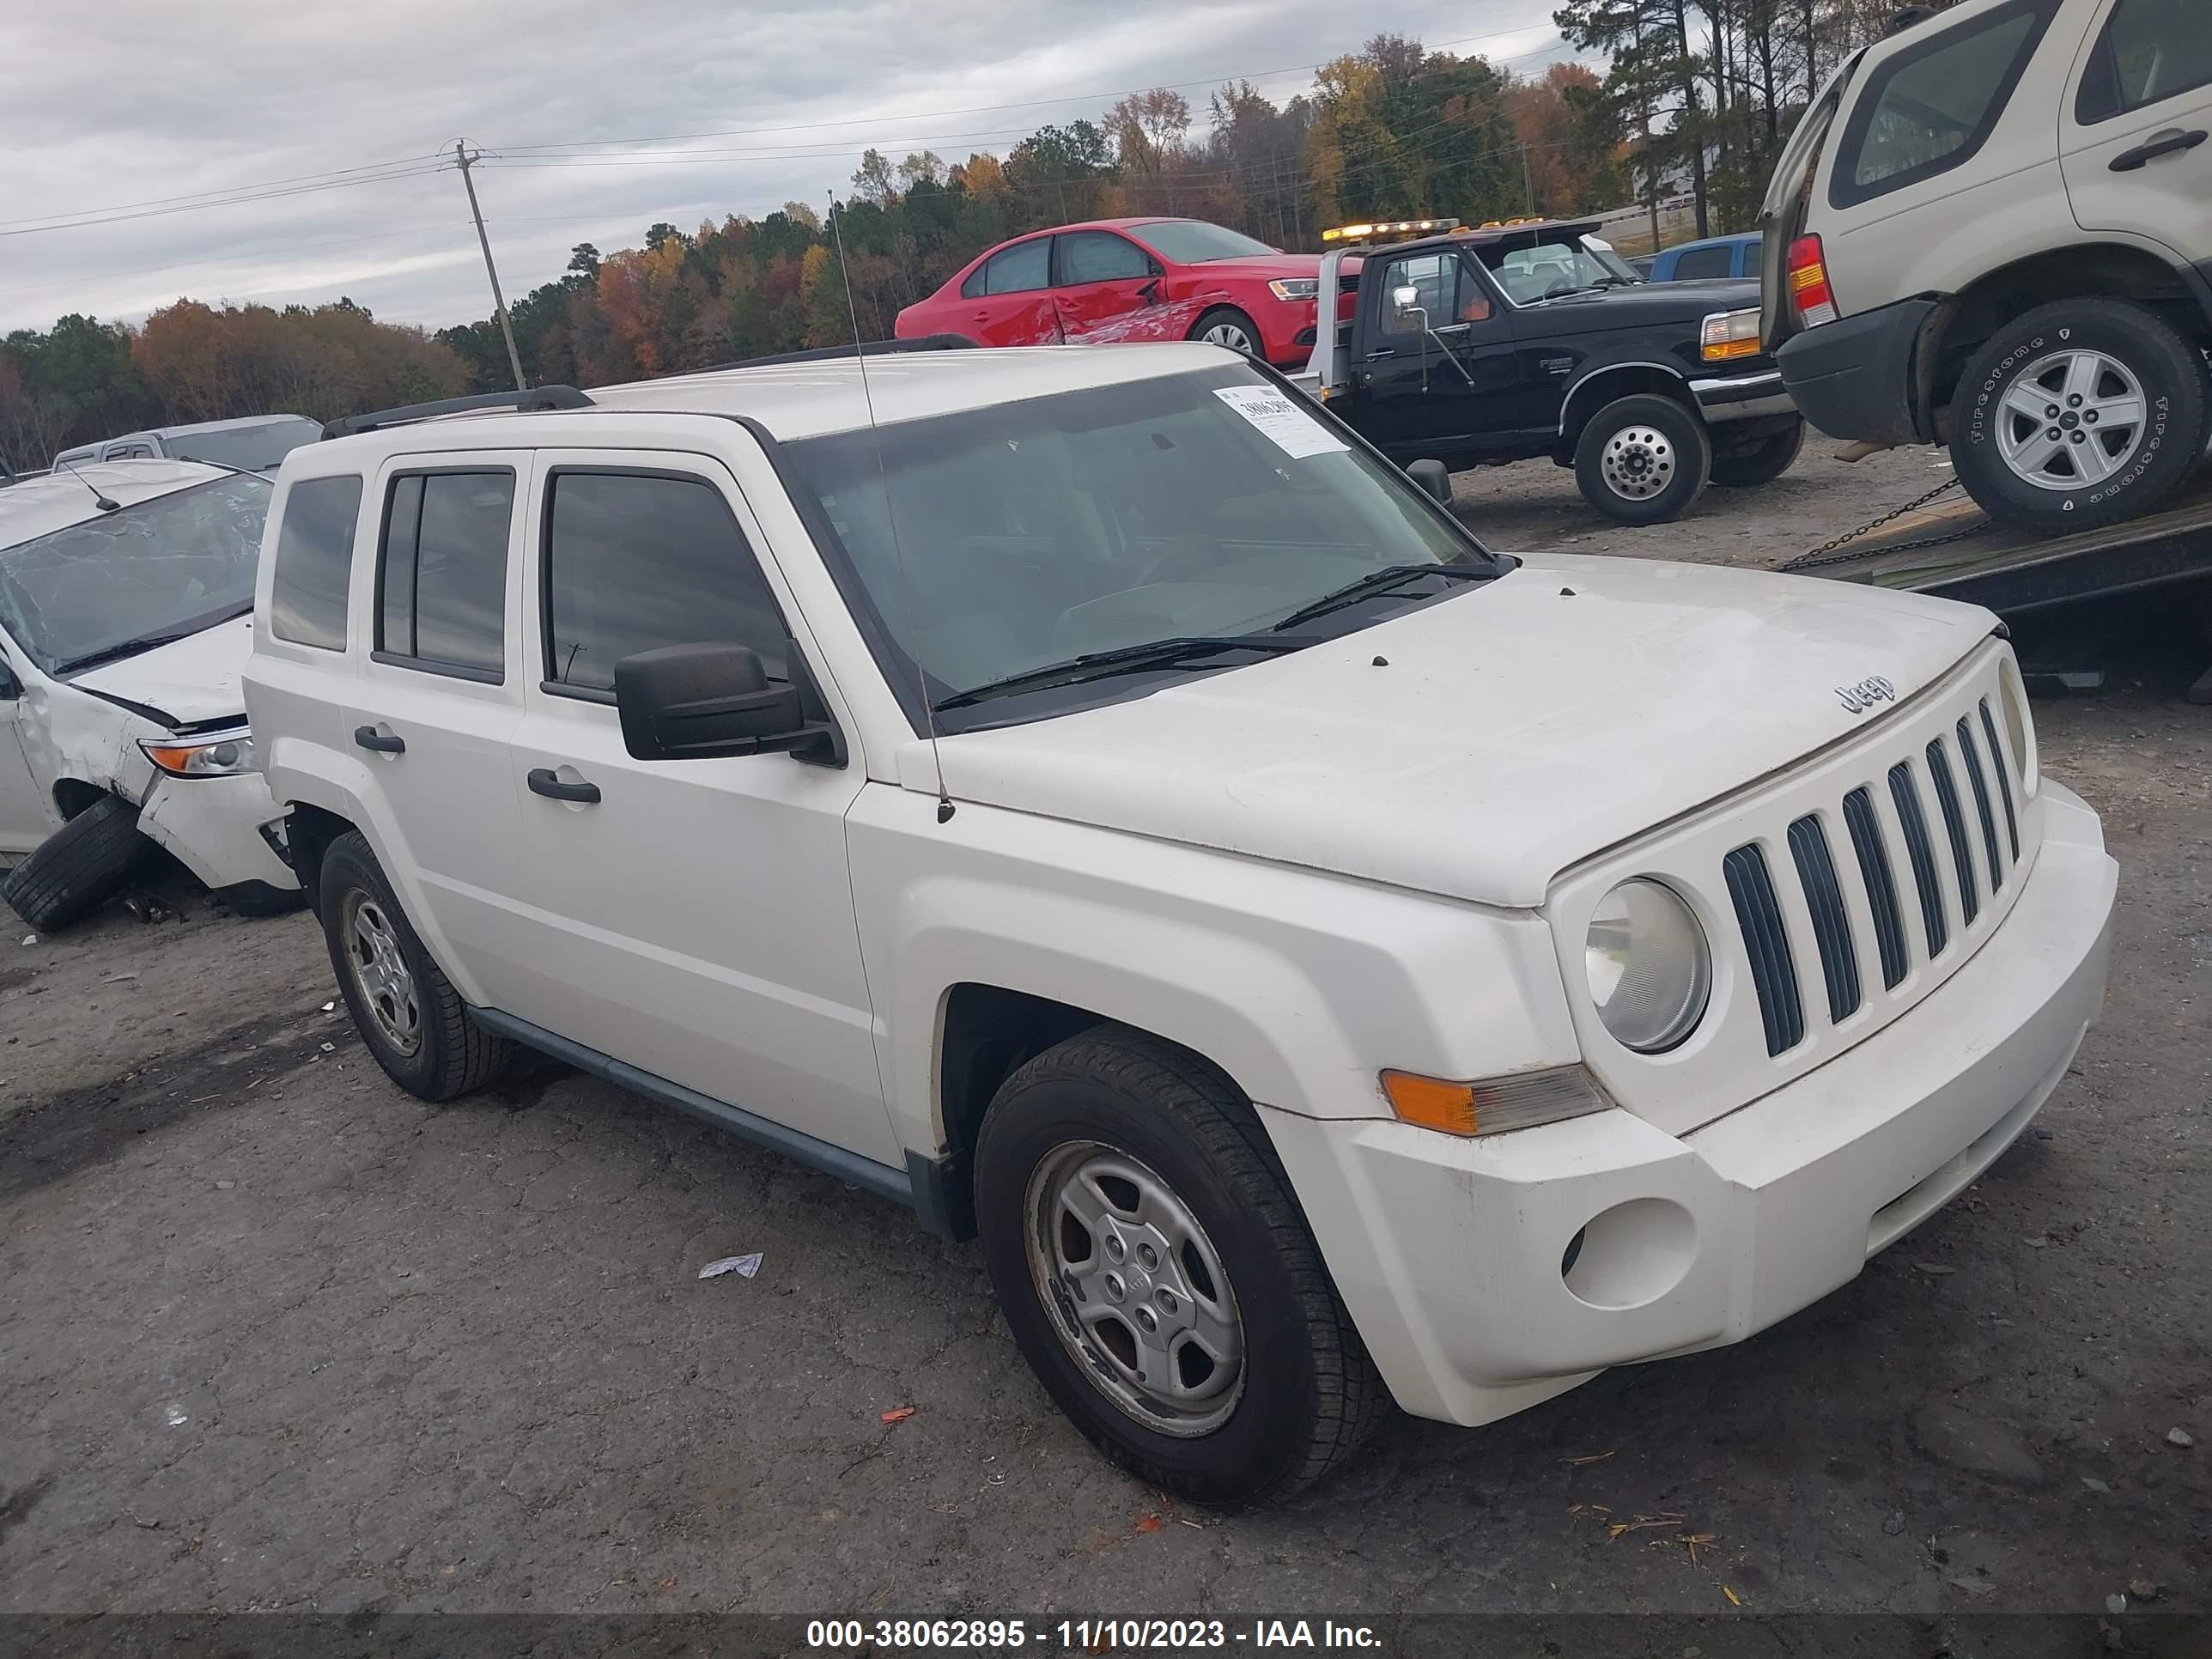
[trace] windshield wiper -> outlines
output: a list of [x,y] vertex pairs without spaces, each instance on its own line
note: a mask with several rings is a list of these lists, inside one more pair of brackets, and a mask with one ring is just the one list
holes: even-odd
[[186,639],[221,623],[250,614],[253,606],[249,600],[228,611],[198,618],[171,630],[141,635],[118,641],[59,663],[53,672],[58,676],[65,676]]
[[1407,564],[1387,565],[1318,599],[1274,623],[1272,631],[1279,632],[1423,576],[1437,575],[1450,580],[1491,580],[1499,574],[1497,570],[1466,565],[1437,563]]
[[1030,690],[1082,683],[1121,673],[1185,665],[1194,660],[1237,651],[1277,654],[1303,648],[1314,641],[1264,635],[1255,636],[1182,636],[1085,654],[1012,674],[949,696],[932,705],[939,712]]

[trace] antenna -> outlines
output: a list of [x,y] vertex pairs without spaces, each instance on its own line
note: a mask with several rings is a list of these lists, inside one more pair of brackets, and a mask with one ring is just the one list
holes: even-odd
[[[874,447],[894,556],[909,620],[913,617],[912,588],[904,562],[895,504],[869,380],[865,345],[861,337],[842,234],[842,216],[833,192],[830,198],[830,216],[854,343],[854,355]],[[945,785],[933,699],[929,696],[927,668],[915,658],[926,726],[938,787],[937,821],[941,824],[951,819],[956,809]]]
[[120,504],[106,495],[89,481],[83,478],[72,464],[58,457],[55,463],[93,494],[98,509],[105,514],[120,510]]

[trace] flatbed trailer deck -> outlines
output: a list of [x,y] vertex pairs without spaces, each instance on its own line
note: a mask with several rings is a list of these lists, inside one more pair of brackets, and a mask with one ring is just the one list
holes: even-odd
[[[1984,605],[2008,620],[2051,622],[2059,607],[2172,589],[2179,599],[2191,586],[2203,599],[2205,617],[2212,622],[2212,468],[2209,468],[2168,508],[2130,522],[2055,538],[1993,523],[1963,494],[1953,495],[1828,550],[1802,556],[1776,567],[1784,571],[1928,593]],[[2212,702],[2212,668],[2191,691],[2191,702]],[[2205,660],[2212,662],[2212,627],[2207,627]]]

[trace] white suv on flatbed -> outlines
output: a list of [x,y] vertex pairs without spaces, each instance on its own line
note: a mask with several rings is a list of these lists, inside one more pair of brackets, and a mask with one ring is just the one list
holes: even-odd
[[1881,445],[1948,441],[1960,482],[1989,514],[2046,532],[2086,530],[2143,515],[2172,494],[2198,465],[2207,446],[2212,311],[2212,6],[2204,0],[1967,0],[1851,58],[1823,89],[1785,147],[1766,200],[1764,337],[1806,418],[1831,435]]
[[[529,413],[399,411],[285,459],[264,559],[246,695],[262,757],[362,1039],[404,1088],[440,1100],[484,1084],[520,1044],[549,1053],[911,1206],[947,1236],[977,1232],[1017,1343],[1080,1429],[1147,1481],[1216,1504],[1294,1491],[1347,1453],[1389,1396],[1419,1415],[1475,1425],[1543,1401],[1612,1364],[1735,1341],[1823,1296],[1961,1189],[2016,1138],[2057,1083],[2101,1001],[2116,873],[2091,811],[2040,771],[2017,669],[1996,619],[1978,608],[1796,579],[1654,562],[1494,556],[1376,453],[1264,368],[1208,345],[822,357],[583,393],[541,389]],[[303,507],[331,535],[284,534]]]

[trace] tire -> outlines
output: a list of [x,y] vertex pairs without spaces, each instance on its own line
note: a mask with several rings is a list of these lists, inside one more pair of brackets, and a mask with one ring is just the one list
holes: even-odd
[[[2057,301],[2030,311],[1998,331],[1969,361],[1953,400],[1949,437],[1957,477],[1978,506],[1996,519],[2049,533],[2075,532],[2124,521],[2153,510],[2192,472],[2205,449],[2208,378],[2204,356],[2154,313],[2130,302],[2093,297]],[[2141,411],[2133,422],[2124,419],[2130,403]]]
[[[360,1037],[385,1072],[398,1085],[426,1102],[444,1102],[486,1085],[510,1066],[516,1054],[515,1045],[480,1029],[470,1017],[465,1001],[422,947],[364,836],[349,830],[330,843],[323,856],[318,913],[321,919],[334,972]],[[365,959],[356,967],[355,950]]]
[[1648,525],[1668,521],[1684,514],[1704,491],[1712,467],[1711,437],[1701,418],[1681,404],[1662,395],[1640,394],[1622,398],[1602,408],[1587,422],[1577,441],[1575,465],[1577,482],[1585,500],[1595,509],[1623,525]]
[[1798,458],[1805,439],[1805,422],[1797,417],[1787,429],[1771,435],[1735,453],[1715,453],[1711,465],[1711,481],[1714,485],[1730,488],[1754,487],[1770,483],[1789,470]]
[[[1128,1029],[1106,1025],[1071,1038],[1021,1066],[1000,1089],[981,1127],[976,1152],[978,1224],[994,1286],[1019,1348],[1060,1407],[1109,1459],[1152,1486],[1214,1507],[1232,1508],[1287,1497],[1313,1484],[1352,1452],[1381,1418],[1388,1395],[1333,1285],[1273,1147],[1249,1103],[1228,1081],[1175,1047]],[[1168,1339],[1175,1380],[1189,1393],[1180,1404],[1154,1402],[1130,1379],[1146,1358],[1134,1320],[1188,1328]],[[1081,1224],[1053,1203],[1054,1193],[1075,1193],[1093,1207],[1095,1220]],[[1093,1336],[1081,1336],[1070,1286],[1098,1314]]]
[[121,884],[151,852],[155,844],[137,828],[137,808],[118,796],[103,795],[64,824],[0,880],[0,895],[25,922],[45,932],[61,929],[82,918]]
[[1254,358],[1263,358],[1262,336],[1249,315],[1233,307],[1216,307],[1201,315],[1190,331],[1188,339],[1224,345]]

